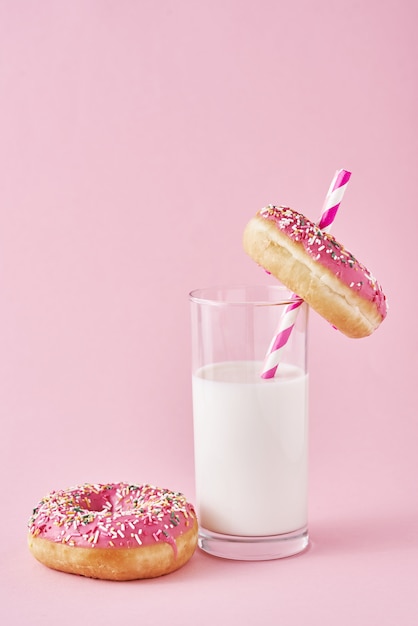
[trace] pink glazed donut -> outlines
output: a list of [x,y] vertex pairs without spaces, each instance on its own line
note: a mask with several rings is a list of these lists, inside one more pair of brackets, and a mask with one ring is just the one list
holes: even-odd
[[128,580],[157,577],[177,570],[190,559],[196,549],[198,525],[194,508],[181,493],[146,485],[118,483],[114,484],[86,484],[67,490],[55,491],[43,498],[34,510],[29,522],[28,545],[34,557],[49,568],[93,578],[113,580]]
[[260,211],[249,221],[244,232],[243,246],[249,256],[310,305],[334,326],[349,337],[358,338],[368,336],[380,325],[387,313],[387,302],[381,287],[365,266],[358,262],[354,256],[332,237],[301,214],[287,207],[270,205]]

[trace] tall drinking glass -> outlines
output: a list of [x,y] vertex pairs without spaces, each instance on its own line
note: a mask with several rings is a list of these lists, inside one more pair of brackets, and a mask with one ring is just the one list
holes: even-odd
[[239,560],[261,560],[285,557],[301,552],[308,546],[307,505],[308,479],[308,400],[307,329],[308,307],[304,303],[300,306],[295,325],[282,352],[275,377],[267,380],[261,377],[263,361],[282,315],[291,301],[291,293],[280,284],[276,286],[239,286],[199,289],[190,293],[192,316],[192,373],[196,501],[199,525],[199,547],[212,555]]

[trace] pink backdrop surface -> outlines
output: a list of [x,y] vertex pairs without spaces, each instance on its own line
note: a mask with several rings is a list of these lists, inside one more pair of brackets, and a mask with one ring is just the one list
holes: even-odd
[[[0,619],[3,624],[141,623],[158,624],[260,623],[275,624],[414,626],[417,622],[418,528],[416,379],[418,339],[415,315],[417,304],[415,271],[417,142],[418,6],[413,0],[224,1],[80,0],[0,0],[0,314],[1,518]],[[254,212],[269,203],[288,204],[316,220],[335,169],[348,168],[353,174],[333,232],[377,276],[387,294],[391,309],[386,321],[371,338],[349,341],[312,312],[310,323],[311,418],[310,467],[310,551],[296,558],[260,563],[224,561],[197,552],[188,565],[164,579],[120,584],[88,580],[47,570],[33,559],[26,548],[26,523],[34,505],[49,491],[85,482],[129,481],[148,482],[182,491],[194,499],[188,291],[217,283],[271,281],[241,250],[242,229]]]

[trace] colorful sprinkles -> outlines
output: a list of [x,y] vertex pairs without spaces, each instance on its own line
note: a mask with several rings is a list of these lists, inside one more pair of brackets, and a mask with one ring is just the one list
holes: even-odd
[[258,212],[261,217],[274,222],[277,228],[282,231],[291,239],[302,244],[305,250],[315,261],[328,268],[342,281],[350,288],[366,299],[376,303],[380,313],[384,317],[387,311],[386,299],[380,285],[365,266],[361,263],[331,235],[320,228],[301,214],[285,206],[269,205]]
[[175,538],[190,529],[195,519],[194,509],[183,494],[145,484],[113,483],[109,484],[87,484],[66,490],[54,491],[42,499],[33,512],[28,524],[30,535],[73,546],[91,548],[134,548],[162,541],[169,543],[176,550]]

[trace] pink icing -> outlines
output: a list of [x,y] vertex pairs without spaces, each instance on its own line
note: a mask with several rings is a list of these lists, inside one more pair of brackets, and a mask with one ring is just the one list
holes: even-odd
[[258,212],[259,216],[273,222],[279,230],[286,234],[290,239],[303,245],[305,251],[316,261],[331,271],[346,285],[363,298],[374,303],[383,319],[387,313],[387,305],[386,298],[379,284],[365,266],[356,260],[356,258],[330,235],[299,213],[287,207],[269,205]]
[[195,520],[195,510],[182,494],[148,485],[136,485],[125,483],[116,484],[87,484],[71,489],[53,492],[40,501],[29,521],[29,531],[32,535],[70,546],[89,548],[136,548],[162,541],[169,543],[176,553],[175,538],[192,528]]

